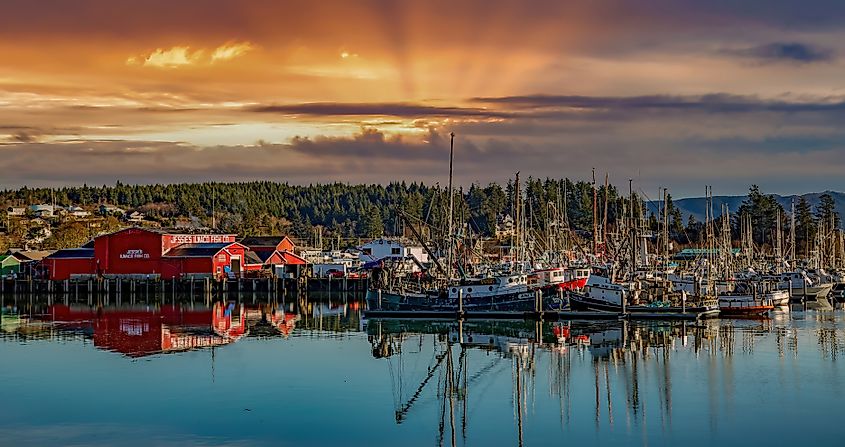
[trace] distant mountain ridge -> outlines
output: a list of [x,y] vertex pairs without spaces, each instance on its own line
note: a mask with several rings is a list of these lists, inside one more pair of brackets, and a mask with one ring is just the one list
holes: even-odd
[[[801,196],[808,202],[814,211],[819,202],[819,197],[823,194],[827,193],[833,197],[835,204],[835,208],[841,217],[845,217],[845,193],[833,191],[824,191],[804,194],[783,196],[775,194],[774,195],[778,203],[782,205],[786,212],[789,213],[791,209],[791,203],[793,199],[797,202]],[[681,210],[685,222],[691,214],[699,221],[703,221],[706,213],[706,199],[702,197],[691,198],[673,199],[674,205]],[[713,196],[713,209],[716,216],[721,215],[721,210],[722,204],[727,204],[728,208],[731,213],[735,212],[741,205],[743,201],[747,199],[747,196]],[[659,200],[648,202],[649,210],[655,211],[660,204]]]

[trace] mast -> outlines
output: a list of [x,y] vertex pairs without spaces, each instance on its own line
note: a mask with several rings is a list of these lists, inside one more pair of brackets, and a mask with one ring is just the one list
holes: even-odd
[[609,185],[608,182],[608,175],[607,172],[605,177],[604,202],[603,218],[602,229],[602,244],[607,244],[607,237],[606,239],[607,231],[608,209],[608,199],[609,195],[608,190]]
[[515,211],[515,217],[514,221],[515,227],[515,248],[516,254],[515,265],[521,263],[521,249],[522,245],[521,236],[521,191],[519,175],[519,170],[515,175],[514,205]]
[[593,168],[592,171],[593,198],[593,254],[595,257],[598,253],[598,233],[597,210],[597,193],[595,175],[595,168]]
[[791,211],[790,234],[790,263],[793,264],[795,263],[796,242],[796,238],[795,223],[796,225],[795,216],[795,200],[793,196],[791,203]]
[[776,241],[775,256],[777,265],[776,270],[777,274],[781,272],[782,256],[782,243],[781,220],[780,207],[777,208],[776,231]]
[[453,261],[453,246],[452,242],[453,234],[453,216],[454,200],[452,187],[453,177],[453,163],[454,141],[455,133],[450,131],[450,148],[449,171],[448,191],[449,199],[448,224],[447,245],[447,275],[450,280],[451,276]]
[[629,179],[629,202],[630,214],[629,221],[630,219],[629,228],[630,245],[631,255],[631,270],[632,280],[637,268],[637,254],[638,248],[637,227],[634,223],[634,205],[633,207],[634,199],[632,185],[632,179]]
[[669,246],[668,213],[668,201],[669,197],[667,188],[663,188],[663,245],[662,249],[663,255],[664,260],[668,259]]

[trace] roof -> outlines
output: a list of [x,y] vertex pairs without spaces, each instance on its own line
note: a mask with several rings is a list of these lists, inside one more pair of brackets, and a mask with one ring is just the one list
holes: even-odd
[[2,264],[6,262],[10,259],[12,260],[14,264],[19,264],[20,262],[17,258],[12,255],[8,254],[3,254],[1,255],[0,256],[0,264]]
[[48,259],[75,259],[94,258],[94,249],[88,248],[73,248],[69,249],[65,249],[59,250],[53,253],[46,257]]
[[286,236],[250,236],[244,238],[240,240],[240,243],[248,247],[275,247],[279,244],[286,239],[290,239]]
[[305,259],[291,252],[287,251],[280,252],[286,264],[295,265],[303,265],[307,263]]
[[196,244],[182,244],[175,247],[168,251],[164,256],[171,257],[210,257],[215,255],[220,251],[234,243],[198,243]]
[[275,249],[257,249],[255,250],[249,250],[249,253],[255,254],[262,263],[267,261],[271,256],[277,252]]
[[256,252],[250,250],[246,250],[244,257],[245,264],[263,264],[266,259],[263,259],[256,254]]
[[31,261],[38,261],[48,256],[54,252],[54,250],[8,250],[11,252],[10,254],[20,261],[24,262]]

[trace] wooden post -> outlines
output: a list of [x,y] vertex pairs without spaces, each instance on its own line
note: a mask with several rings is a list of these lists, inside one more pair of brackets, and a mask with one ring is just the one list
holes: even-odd
[[563,288],[558,287],[559,303],[559,311],[562,311],[562,309],[564,298],[564,292]]

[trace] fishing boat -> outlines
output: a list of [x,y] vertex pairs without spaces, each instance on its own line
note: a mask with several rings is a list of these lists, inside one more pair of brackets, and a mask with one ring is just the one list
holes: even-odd
[[453,281],[444,287],[421,291],[396,287],[369,290],[367,294],[368,309],[389,310],[419,310],[442,311],[457,311],[462,308],[466,311],[488,311],[492,310],[525,311],[536,310],[536,292],[528,287],[527,274],[511,274],[481,278],[470,278]]
[[804,271],[799,270],[778,275],[767,276],[762,279],[777,282],[777,288],[790,291],[793,302],[826,300],[832,289],[834,284],[829,283],[825,284],[815,281]]
[[757,316],[765,314],[774,309],[774,306],[771,299],[760,297],[755,297],[743,295],[724,295],[719,297],[719,306],[720,316],[726,317],[737,316]]
[[706,300],[694,297],[687,301],[688,295],[683,291],[679,298],[686,303],[679,305],[663,302],[653,302],[646,304],[629,304],[639,293],[635,284],[623,284],[611,282],[608,278],[596,275],[592,275],[583,289],[579,291],[569,291],[568,295],[570,306],[573,310],[582,310],[621,313],[623,309],[622,305],[624,300],[626,312],[635,313],[696,313],[702,316],[716,316],[719,312],[718,304],[710,300]]
[[536,288],[543,290],[544,294],[552,294],[558,291],[579,290],[585,286],[590,276],[590,270],[587,268],[575,268],[558,267],[554,268],[540,269],[533,271],[529,278],[529,285]]

